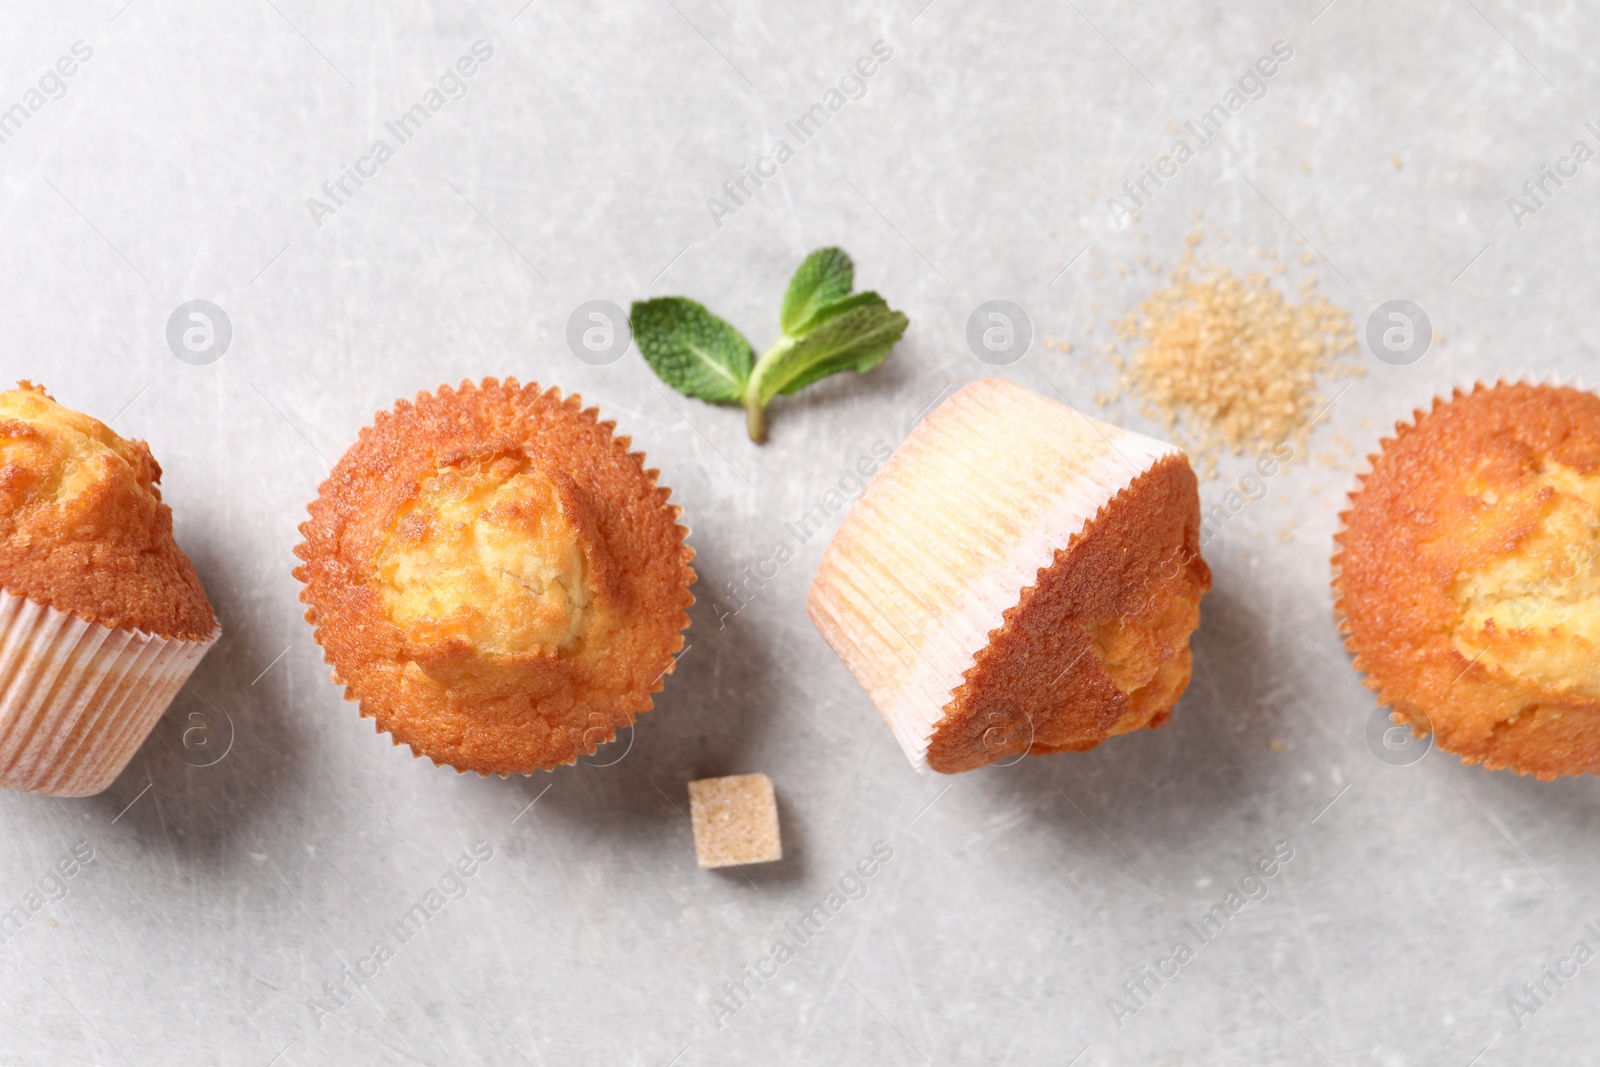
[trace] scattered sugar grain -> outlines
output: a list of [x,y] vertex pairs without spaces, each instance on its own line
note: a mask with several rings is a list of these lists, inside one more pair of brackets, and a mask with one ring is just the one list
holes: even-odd
[[1190,247],[1164,287],[1145,300],[1138,311],[1115,324],[1119,339],[1136,346],[1117,392],[1137,395],[1147,416],[1160,419],[1172,434],[1191,437],[1194,452],[1264,453],[1284,441],[1304,442],[1310,434],[1310,421],[1326,403],[1319,391],[1319,377],[1361,373],[1362,367],[1339,362],[1358,351],[1349,312],[1325,299],[1311,277],[1300,283],[1300,303],[1290,303],[1264,273],[1252,272],[1241,278],[1223,265],[1202,261],[1192,249],[1202,237],[1197,231],[1187,238]]

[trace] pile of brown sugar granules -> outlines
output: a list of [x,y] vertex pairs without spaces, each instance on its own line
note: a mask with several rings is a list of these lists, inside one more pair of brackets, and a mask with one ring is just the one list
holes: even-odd
[[1145,416],[1161,419],[1172,435],[1186,437],[1208,471],[1214,470],[1217,451],[1262,453],[1288,441],[1301,456],[1313,422],[1327,402],[1319,393],[1319,376],[1364,374],[1364,367],[1338,362],[1339,357],[1359,352],[1349,313],[1316,292],[1314,277],[1300,283],[1300,303],[1290,304],[1262,272],[1239,277],[1224,266],[1204,261],[1194,250],[1196,235],[1168,283],[1116,326],[1119,340],[1135,347],[1130,359],[1117,361],[1122,370],[1116,392],[1138,396]]

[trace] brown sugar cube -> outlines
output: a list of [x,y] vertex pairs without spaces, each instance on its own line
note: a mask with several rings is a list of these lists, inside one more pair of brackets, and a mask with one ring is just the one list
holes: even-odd
[[691,817],[699,867],[705,869],[774,861],[783,858],[774,788],[768,775],[756,773],[698,780],[688,783]]

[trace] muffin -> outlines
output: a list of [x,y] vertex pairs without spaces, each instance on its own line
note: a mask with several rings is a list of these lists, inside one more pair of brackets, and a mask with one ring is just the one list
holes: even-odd
[[1200,554],[1200,519],[1196,477],[1181,450],[1101,422],[1001,379],[983,379],[956,392],[914,430],[870,483],[828,546],[810,589],[808,608],[813,623],[872,698],[913,766],[953,774],[1021,754],[1088,750],[1110,736],[1164,724],[1191,677],[1190,633],[1198,626],[1200,598],[1210,585],[1210,573]]
[[647,711],[684,642],[693,553],[654,469],[575,395],[490,379],[401,402],[366,427],[323,484],[301,529],[301,597],[337,683],[378,728],[433,762],[486,775],[525,774],[575,762]]
[[59,405],[42,389],[24,380],[16,390],[0,393],[0,679],[0,787],[54,795],[85,796],[104,791],[121,772],[221,631],[192,564],[173,539],[171,512],[157,488],[162,472],[143,441],[126,441],[98,420]]
[[1355,665],[1397,720],[1433,735],[1439,748],[1491,769],[1505,768],[1541,778],[1600,771],[1600,398],[1576,388],[1503,383],[1455,392],[1385,440],[1351,499],[1333,558],[1335,609]]

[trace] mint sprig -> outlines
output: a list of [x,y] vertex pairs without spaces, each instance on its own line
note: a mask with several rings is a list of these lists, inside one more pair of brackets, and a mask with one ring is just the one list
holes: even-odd
[[633,335],[647,363],[662,380],[681,393],[714,403],[740,403],[746,410],[749,436],[758,443],[766,439],[766,408],[777,395],[789,395],[825,377],[848,370],[864,373],[879,365],[907,328],[907,316],[892,309],[876,292],[853,293],[853,265],[847,253],[832,247],[812,252],[796,271],[786,291],[780,314],[781,338],[757,360],[750,344],[732,325],[710,313],[703,305],[684,297],[657,298],[633,303],[630,316]]

